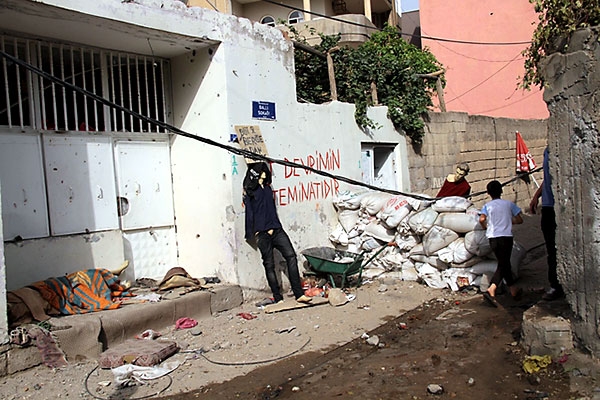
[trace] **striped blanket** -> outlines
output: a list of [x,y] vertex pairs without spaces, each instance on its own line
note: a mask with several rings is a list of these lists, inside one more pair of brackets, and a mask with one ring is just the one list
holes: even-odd
[[62,315],[80,314],[103,310],[115,309],[120,307],[121,303],[117,298],[134,295],[121,285],[118,277],[105,269],[88,269],[75,272],[67,275],[33,283],[31,286],[38,290],[43,298]]

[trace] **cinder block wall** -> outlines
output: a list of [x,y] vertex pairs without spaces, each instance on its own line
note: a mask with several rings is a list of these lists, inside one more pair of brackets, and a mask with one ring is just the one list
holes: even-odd
[[[446,113],[429,113],[425,128],[426,132],[423,145],[409,149],[409,168],[412,192],[435,196],[447,175],[454,172],[456,164],[466,161],[470,167],[470,172],[467,178],[472,187],[472,193],[484,192],[488,181],[495,179],[504,183],[516,178],[516,131],[520,132],[538,167],[542,166],[543,152],[547,142],[547,120],[520,120],[479,116],[470,116],[465,113],[450,112]],[[542,171],[533,174],[529,182],[517,179],[504,187],[504,198],[515,201],[525,212],[537,187],[535,183],[542,184]],[[484,193],[470,198],[480,208],[488,199]]]

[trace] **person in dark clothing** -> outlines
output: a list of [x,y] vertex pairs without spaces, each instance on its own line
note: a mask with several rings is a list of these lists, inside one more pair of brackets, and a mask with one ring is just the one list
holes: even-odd
[[271,173],[267,164],[263,162],[250,164],[243,182],[243,201],[245,208],[245,238],[249,240],[256,239],[263,263],[267,280],[274,298],[263,301],[260,305],[266,305],[270,303],[277,303],[283,300],[275,270],[274,249],[278,250],[286,261],[289,281],[296,301],[305,303],[313,300],[304,294],[301,285],[296,253],[291,242],[280,221],[278,216],[271,186]]
[[563,289],[558,280],[557,269],[556,230],[557,226],[555,217],[554,202],[554,197],[552,189],[552,177],[549,170],[549,149],[546,147],[543,158],[543,180],[542,184],[535,193],[530,203],[530,213],[535,214],[537,209],[540,197],[542,198],[541,219],[541,228],[545,241],[547,253],[548,277],[550,285],[550,289],[544,294],[543,299],[550,301],[560,298],[564,295]]
[[448,197],[452,196],[469,197],[471,191],[471,187],[465,177],[467,176],[470,170],[468,163],[459,163],[454,174],[449,174],[445,180],[436,197]]

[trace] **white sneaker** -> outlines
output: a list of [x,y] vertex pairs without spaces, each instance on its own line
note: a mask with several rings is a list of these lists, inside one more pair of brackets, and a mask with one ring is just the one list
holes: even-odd
[[297,302],[302,303],[308,303],[312,301],[312,298],[305,295],[303,295],[296,299]]

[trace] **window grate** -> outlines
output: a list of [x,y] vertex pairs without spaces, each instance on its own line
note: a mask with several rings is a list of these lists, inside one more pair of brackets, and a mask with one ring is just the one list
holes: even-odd
[[[22,59],[58,78],[89,91],[131,111],[167,124],[169,114],[165,79],[169,66],[168,61],[163,59],[95,49],[72,45],[30,40],[0,35],[0,49],[17,58]],[[165,133],[165,129],[143,121],[125,112],[104,105],[80,93],[71,91],[60,85],[38,76],[3,58],[0,61],[0,79],[4,92],[0,97],[0,125],[15,127],[57,131],[144,132]]]

